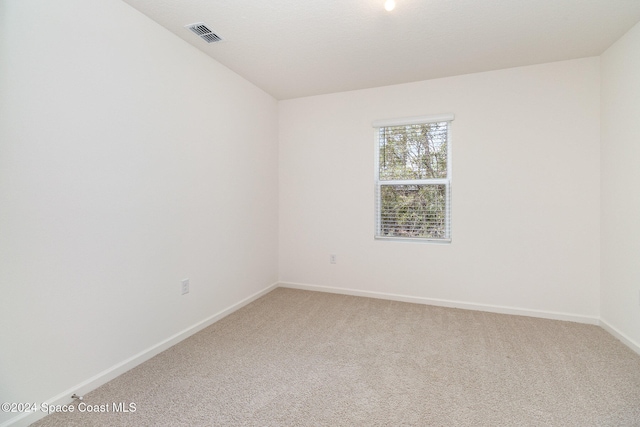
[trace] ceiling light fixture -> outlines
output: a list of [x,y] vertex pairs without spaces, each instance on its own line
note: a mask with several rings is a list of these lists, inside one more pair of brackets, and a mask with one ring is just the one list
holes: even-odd
[[395,8],[396,4],[395,0],[386,0],[384,4],[385,11],[386,10],[390,12]]

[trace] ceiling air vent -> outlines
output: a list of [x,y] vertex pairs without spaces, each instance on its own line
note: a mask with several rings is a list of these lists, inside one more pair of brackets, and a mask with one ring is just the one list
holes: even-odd
[[222,40],[222,38],[214,33],[209,29],[205,23],[198,23],[190,24],[184,27],[187,28],[204,40],[208,43],[218,42]]

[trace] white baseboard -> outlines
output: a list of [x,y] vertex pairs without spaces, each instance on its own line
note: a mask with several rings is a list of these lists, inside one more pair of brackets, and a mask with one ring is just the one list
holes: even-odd
[[[597,317],[585,316],[564,313],[499,306],[429,298],[411,296],[388,293],[287,282],[277,282],[229,307],[193,325],[157,344],[105,370],[67,390],[45,401],[48,405],[59,405],[68,404],[72,401],[70,397],[73,393],[83,395],[95,389],[194,334],[243,307],[278,287],[315,291],[373,298],[454,308],[533,317],[598,325],[640,355],[640,345],[604,320]],[[35,422],[47,415],[40,412],[32,412],[19,415],[2,423],[0,427],[23,427]]]
[[447,300],[403,295],[387,293],[341,288],[286,282],[279,282],[280,287],[340,294],[398,301],[446,307],[514,315],[533,317],[574,322],[588,324],[599,325],[601,320],[597,317],[583,316],[572,314],[539,310],[535,310],[501,306],[481,304]]
[[[43,402],[49,405],[63,405],[72,403],[71,395],[75,393],[82,396],[108,382],[127,371],[150,359],[165,350],[254,301],[277,287],[279,283],[274,283],[262,290],[219,312],[179,332],[157,344],[105,370],[61,393]],[[23,413],[2,423],[0,427],[20,427],[27,426],[46,416],[47,413],[39,412]]]
[[622,342],[624,344],[639,355],[640,355],[640,344],[639,344],[629,337],[614,327],[607,321],[601,318],[600,321],[600,326],[606,331]]

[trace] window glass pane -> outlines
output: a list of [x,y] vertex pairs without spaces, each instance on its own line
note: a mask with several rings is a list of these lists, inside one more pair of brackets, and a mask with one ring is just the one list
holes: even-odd
[[449,237],[446,228],[446,196],[447,186],[443,184],[431,184],[427,185],[380,185],[380,237],[416,237],[421,238],[444,239]]
[[430,123],[380,128],[379,139],[379,161],[380,169],[379,174],[380,180],[447,178],[447,132],[448,122],[439,122],[437,123]]

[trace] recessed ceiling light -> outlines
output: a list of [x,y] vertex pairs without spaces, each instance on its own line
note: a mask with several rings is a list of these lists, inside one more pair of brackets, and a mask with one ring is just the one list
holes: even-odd
[[384,4],[385,9],[388,11],[392,11],[395,7],[396,3],[395,0],[386,0]]

